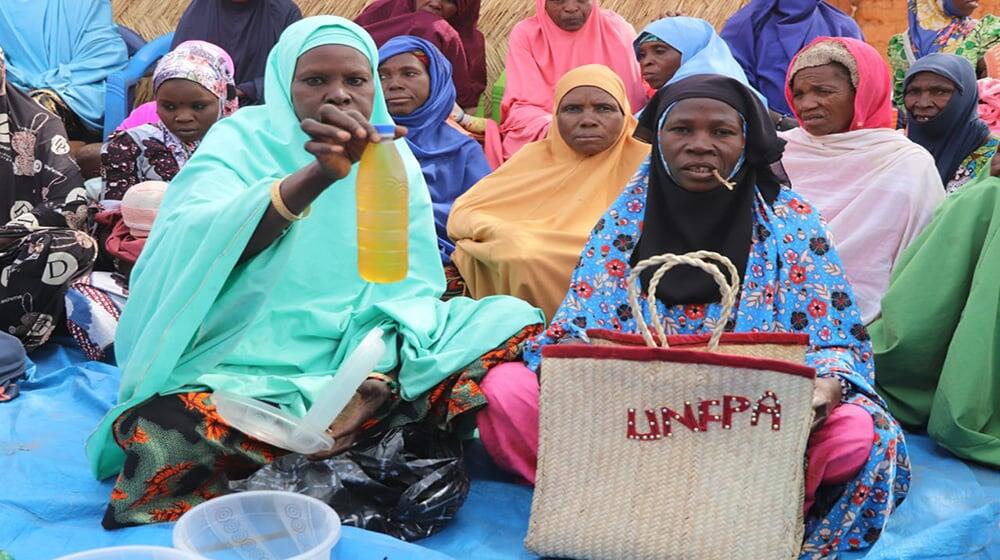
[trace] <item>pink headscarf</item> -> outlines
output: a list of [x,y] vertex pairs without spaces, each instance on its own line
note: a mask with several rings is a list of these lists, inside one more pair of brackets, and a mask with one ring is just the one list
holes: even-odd
[[[850,38],[818,37],[797,54],[790,64],[785,89],[786,99],[800,125],[804,126],[802,120],[794,109],[791,81],[799,70],[838,61],[849,69],[855,89],[854,116],[848,131],[879,128],[895,128],[895,112],[892,105],[892,81],[889,67],[875,48],[864,42]],[[836,42],[843,46],[851,56],[846,60],[840,60],[835,49],[824,48],[821,43]],[[809,58],[809,62],[805,62],[804,58]],[[820,50],[828,51],[821,54]]]
[[992,134],[1000,136],[1000,79],[990,78],[986,78],[978,81],[979,100],[978,111],[980,116],[987,124]]
[[525,144],[545,138],[551,119],[556,83],[569,71],[583,65],[600,64],[611,68],[624,82],[631,108],[624,108],[632,114],[644,106],[648,97],[648,90],[632,50],[632,43],[636,36],[635,29],[614,11],[601,9],[599,0],[594,0],[592,12],[582,28],[574,32],[568,32],[558,27],[545,11],[545,0],[535,0],[537,14],[518,23],[511,32],[506,60],[506,88],[501,108],[502,120],[499,136],[493,135],[487,145],[488,158],[493,168],[508,159]]

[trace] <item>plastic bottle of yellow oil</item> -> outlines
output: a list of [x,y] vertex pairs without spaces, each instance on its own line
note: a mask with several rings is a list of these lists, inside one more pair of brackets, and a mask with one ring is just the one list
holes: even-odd
[[360,276],[366,281],[376,283],[389,283],[401,281],[406,277],[408,268],[408,186],[406,170],[401,157],[394,144],[395,125],[375,125],[382,141],[378,143],[370,143],[365,150],[359,163],[356,187],[358,262]]

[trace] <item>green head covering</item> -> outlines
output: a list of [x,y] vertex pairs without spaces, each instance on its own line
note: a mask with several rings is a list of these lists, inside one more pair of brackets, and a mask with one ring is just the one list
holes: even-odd
[[121,318],[115,349],[123,373],[118,405],[109,412],[86,443],[92,467],[99,479],[113,475],[122,467],[124,455],[112,437],[111,425],[122,412],[153,396],[196,390],[225,390],[275,403],[301,415],[344,359],[373,327],[383,327],[388,351],[377,371],[398,371],[402,398],[415,399],[527,326],[544,321],[541,312],[518,299],[504,297],[439,301],[446,285],[437,246],[431,200],[419,165],[402,138],[395,143],[406,168],[409,184],[409,271],[406,280],[391,284],[369,284],[357,272],[355,185],[357,167],[314,200],[310,218],[292,224],[284,235],[251,261],[236,264],[270,202],[271,185],[315,160],[303,147],[308,138],[294,113],[290,88],[297,58],[314,47],[332,44],[355,48],[370,60],[375,93],[371,120],[376,124],[391,124],[376,70],[377,48],[361,27],[336,16],[307,17],[287,28],[269,55],[266,72],[266,104],[242,109],[213,126],[192,158],[169,185],[148,241],[132,274],[130,298]]
[[[308,138],[301,132],[291,99],[291,86],[298,58],[310,50],[324,45],[339,45],[354,48],[370,61],[375,94],[371,119],[372,124],[393,124],[392,119],[385,104],[377,70],[378,50],[373,40],[361,27],[348,20],[334,16],[317,16],[298,21],[287,28],[268,56],[265,74],[266,108],[269,119],[276,127],[269,130],[282,134],[296,137],[294,141],[304,143]],[[307,160],[312,158],[306,152],[302,152]]]

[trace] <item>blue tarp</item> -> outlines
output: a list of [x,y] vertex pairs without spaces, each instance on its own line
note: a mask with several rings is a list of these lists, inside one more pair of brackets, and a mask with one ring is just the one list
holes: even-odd
[[[107,546],[145,544],[170,546],[172,525],[165,524],[107,532],[99,526],[112,482],[97,483],[91,478],[83,453],[83,440],[113,401],[118,387],[118,370],[105,364],[84,361],[79,353],[52,343],[34,354],[37,367],[16,400],[0,405],[0,472],[4,477],[0,492],[0,550],[7,550],[17,560],[47,559],[78,551]],[[972,559],[1000,558],[1000,472],[964,463],[948,455],[924,436],[909,436],[914,472],[910,497],[893,517],[888,530],[869,553],[845,555],[848,560],[929,559],[955,558]],[[336,551],[340,559],[449,559],[535,558],[522,547],[530,510],[531,489],[506,480],[473,448],[470,460],[476,477],[468,500],[455,521],[445,531],[415,545],[348,527]]]

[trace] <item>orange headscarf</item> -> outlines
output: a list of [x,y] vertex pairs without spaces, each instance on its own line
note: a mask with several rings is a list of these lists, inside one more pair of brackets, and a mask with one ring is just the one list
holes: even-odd
[[546,138],[526,146],[504,165],[478,183],[455,202],[449,218],[448,233],[457,245],[451,259],[458,267],[472,296],[478,298],[498,294],[511,294],[541,308],[550,319],[568,291],[570,276],[590,233],[596,222],[619,195],[631,176],[650,151],[650,146],[631,137],[637,123],[631,112],[625,85],[613,70],[601,65],[586,65],[570,71],[556,84],[553,114],[564,96],[572,89],[583,86],[595,86],[614,96],[625,116],[625,123],[614,145],[603,152],[587,158],[573,150],[561,136],[557,126],[550,127]]

